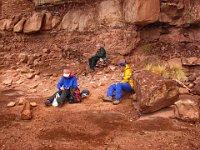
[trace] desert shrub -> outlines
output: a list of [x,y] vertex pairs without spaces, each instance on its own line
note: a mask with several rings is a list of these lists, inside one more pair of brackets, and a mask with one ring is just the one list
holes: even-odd
[[145,66],[144,69],[159,75],[165,78],[171,78],[176,79],[182,81],[184,81],[186,78],[185,72],[183,68],[182,67],[182,66],[176,64],[166,65],[159,65],[149,64]]

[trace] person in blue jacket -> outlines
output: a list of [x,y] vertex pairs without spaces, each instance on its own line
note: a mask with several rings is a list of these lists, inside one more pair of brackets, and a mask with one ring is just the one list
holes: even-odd
[[70,69],[65,69],[64,68],[63,73],[61,80],[58,82],[57,87],[58,91],[50,97],[44,102],[46,106],[51,106],[53,102],[53,101],[57,94],[61,95],[57,99],[58,106],[62,106],[66,100],[70,95],[70,87],[78,87],[77,80],[76,76],[75,75],[71,73]]

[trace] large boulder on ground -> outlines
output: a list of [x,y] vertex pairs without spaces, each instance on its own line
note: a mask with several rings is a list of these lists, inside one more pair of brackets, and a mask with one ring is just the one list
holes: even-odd
[[179,95],[179,90],[176,82],[172,80],[166,79],[156,74],[152,73],[148,71],[141,71],[135,75],[135,91],[137,96],[137,100],[139,104],[140,108],[140,111],[143,113],[147,113],[154,112],[168,106],[172,105],[178,99]]
[[99,4],[97,10],[98,8],[98,15],[97,13],[98,17],[98,22],[99,24],[112,26],[121,25],[121,23],[123,20],[121,4],[119,0],[107,0],[103,1]]
[[28,19],[27,20],[24,25],[24,27],[23,32],[26,33],[32,33],[40,31],[40,28],[41,30],[44,14],[44,13],[37,12],[35,13]]
[[23,30],[24,24],[26,20],[27,19],[23,18],[14,26],[13,31],[16,32],[22,32]]
[[186,98],[187,99],[182,99],[176,102],[175,104],[174,115],[175,117],[184,121],[191,122],[195,122],[199,120],[200,119],[199,108],[199,104],[197,100],[194,100]]
[[160,0],[125,0],[124,3],[124,14],[125,22],[136,24],[140,24],[144,25],[155,22],[159,20],[160,10]]

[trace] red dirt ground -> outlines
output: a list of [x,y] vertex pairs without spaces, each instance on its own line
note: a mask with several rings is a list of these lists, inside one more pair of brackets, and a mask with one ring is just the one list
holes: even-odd
[[101,150],[148,150],[152,149],[159,150],[196,150],[200,149],[200,124],[194,124],[185,123],[172,119],[162,118],[156,117],[152,119],[138,119],[138,115],[135,109],[133,109],[133,105],[130,97],[125,98],[120,105],[114,106],[109,103],[103,103],[102,100],[97,97],[98,94],[93,94],[81,104],[66,104],[63,108],[45,107],[42,102],[45,98],[37,96],[28,100],[32,101],[33,100],[37,102],[38,106],[32,109],[33,115],[33,119],[29,121],[24,121],[20,120],[20,112],[23,106],[16,106],[12,108],[7,108],[6,104],[10,101],[15,99],[21,95],[22,91],[18,91],[13,89],[1,89],[0,98],[0,150],[26,150],[30,149],[39,150],[90,150],[96,149]]

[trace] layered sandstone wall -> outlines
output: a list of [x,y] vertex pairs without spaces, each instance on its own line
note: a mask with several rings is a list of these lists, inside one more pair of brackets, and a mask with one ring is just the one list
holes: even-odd
[[[101,0],[93,1],[89,0],[81,1],[68,1],[68,3],[57,5],[52,5],[34,6],[34,1],[24,0],[15,1],[13,0],[6,0],[2,2],[2,7],[0,23],[0,47],[1,51],[9,51],[8,58],[12,56],[13,51],[17,53],[26,52],[30,54],[40,52],[44,49],[52,50],[52,55],[59,60],[69,58],[76,52],[84,56],[85,61],[91,55],[94,50],[96,43],[100,42],[104,43],[113,64],[126,57],[130,61],[133,54],[138,51],[149,55],[154,54],[167,59],[175,57],[181,57],[185,56],[190,57],[200,55],[200,29],[199,25],[200,21],[200,7],[199,0],[173,0],[169,1],[163,0]],[[56,49],[54,54],[54,49]]]

